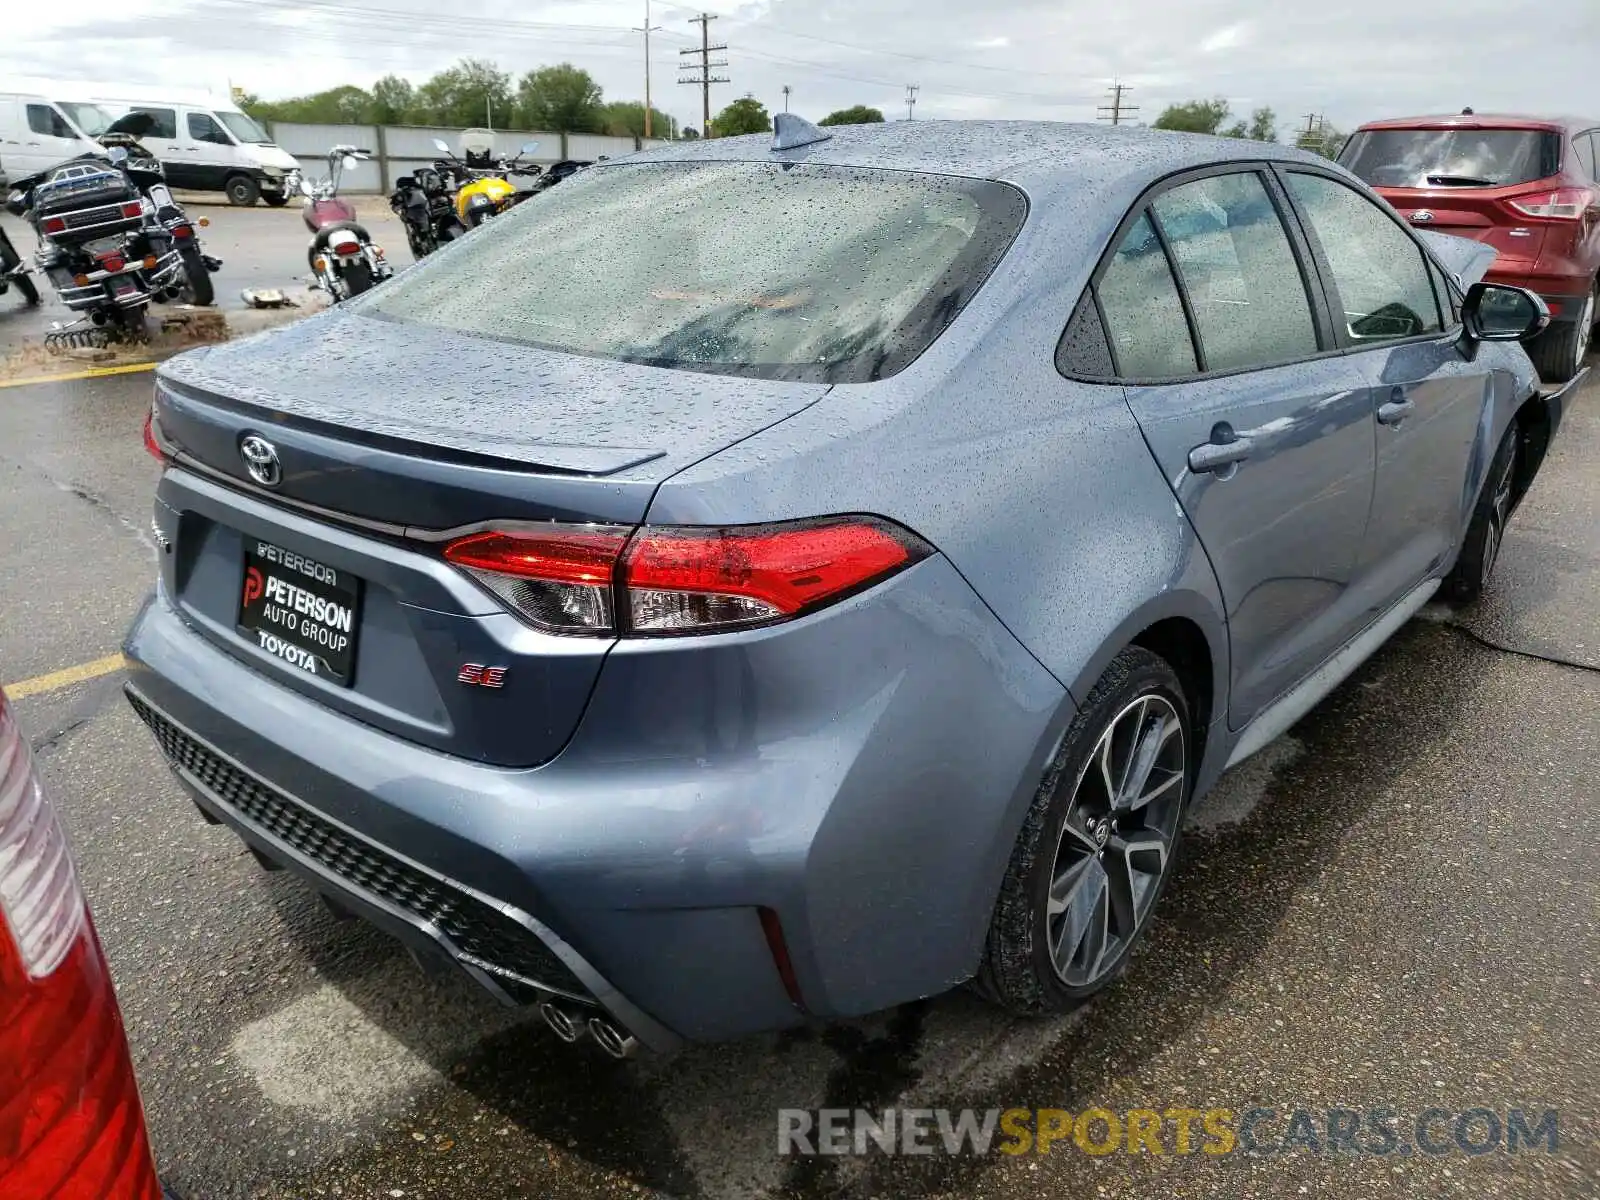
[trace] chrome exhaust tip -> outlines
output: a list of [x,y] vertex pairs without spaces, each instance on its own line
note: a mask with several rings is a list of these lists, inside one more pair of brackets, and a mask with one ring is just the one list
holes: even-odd
[[592,1037],[606,1053],[617,1059],[626,1059],[634,1057],[638,1049],[637,1040],[632,1036],[624,1033],[605,1018],[595,1017],[588,1020],[588,1029]]
[[560,1040],[567,1043],[574,1043],[582,1036],[584,1028],[579,1020],[575,1020],[569,1013],[552,1002],[547,1001],[539,1006],[539,1011],[545,1022]]

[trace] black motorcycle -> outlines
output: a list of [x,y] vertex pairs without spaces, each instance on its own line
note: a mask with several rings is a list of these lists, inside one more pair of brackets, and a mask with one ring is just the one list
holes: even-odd
[[166,188],[162,165],[137,139],[150,133],[154,120],[146,113],[131,113],[111,125],[98,139],[107,154],[86,153],[15,182],[6,203],[9,211],[30,221],[39,241],[34,264],[50,281],[65,307],[81,316],[71,326],[46,333],[46,346],[89,345],[143,335],[145,311],[150,303],[182,299],[203,306],[215,301],[210,275],[222,264],[202,251],[196,228]]
[[40,301],[39,293],[29,275],[29,269],[10,241],[4,229],[0,227],[0,296],[14,286],[29,306],[37,306]]
[[433,166],[419,169],[412,174],[401,176],[389,198],[390,205],[401,221],[414,259],[419,260],[436,250],[440,245],[463,236],[467,231],[455,210],[454,197],[458,186],[455,166],[449,159],[440,159]]

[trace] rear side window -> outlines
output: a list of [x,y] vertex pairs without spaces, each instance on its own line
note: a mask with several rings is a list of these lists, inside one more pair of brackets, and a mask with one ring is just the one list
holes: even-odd
[[177,138],[177,127],[175,111],[171,109],[137,106],[133,106],[130,111],[148,114],[155,122],[147,136],[156,138],[173,139]]
[[1559,174],[1563,136],[1555,131],[1453,128],[1429,130],[1387,129],[1360,131],[1353,135],[1339,156],[1339,162],[1367,183],[1375,187],[1416,188],[1456,186],[1497,187],[1542,179]]
[[1591,181],[1600,181],[1600,172],[1597,172],[1597,153],[1600,153],[1600,138],[1593,132],[1578,134],[1574,139],[1574,147],[1580,167]]
[[1117,375],[1130,379],[1158,379],[1195,374],[1198,366],[1182,303],[1167,257],[1147,215],[1142,214],[1128,230],[1098,284],[1098,295],[1113,348]]
[[756,162],[624,164],[585,170],[497,219],[459,244],[394,278],[361,307],[367,314],[561,351],[681,369],[800,381],[865,382],[894,374],[921,353],[954,319],[1008,249],[1027,214],[1024,195],[1008,185],[979,179],[822,165]]
[[1375,342],[1418,336],[1442,328],[1427,260],[1418,244],[1371,200],[1348,186],[1323,176],[1291,171],[1285,175],[1287,187],[1304,214],[1331,270],[1349,339],[1355,342]]
[[1319,352],[1311,305],[1288,236],[1260,176],[1252,172],[1205,177],[1158,195],[1152,206],[1174,257],[1194,315],[1205,371],[1223,371],[1297,360]]
[[27,104],[26,109],[29,128],[34,133],[46,136],[72,138],[76,136],[69,124],[55,109],[48,105],[38,104]]

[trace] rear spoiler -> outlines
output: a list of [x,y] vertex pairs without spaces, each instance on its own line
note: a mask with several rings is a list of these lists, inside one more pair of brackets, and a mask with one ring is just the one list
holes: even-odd
[[1482,280],[1498,253],[1495,248],[1475,240],[1429,230],[1418,230],[1424,243],[1439,261],[1454,277],[1464,291],[1473,284]]

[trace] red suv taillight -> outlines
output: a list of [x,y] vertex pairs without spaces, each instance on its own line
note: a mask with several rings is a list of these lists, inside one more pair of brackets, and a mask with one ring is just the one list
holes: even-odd
[[868,516],[840,516],[768,525],[718,528],[647,526],[634,531],[614,526],[562,526],[496,530],[468,535],[445,546],[444,558],[466,571],[537,628],[562,633],[662,635],[691,634],[774,623],[808,613],[851,595],[926,557],[932,549],[914,535],[886,520]]
[[1578,188],[1560,188],[1517,197],[1505,201],[1511,208],[1524,215],[1552,219],[1575,220],[1582,219],[1587,209],[1595,203],[1588,189]]
[[112,985],[77,884],[67,844],[32,765],[30,753],[4,695],[0,693],[0,1196],[8,1200],[160,1200],[161,1190],[154,1171],[141,1106]]

